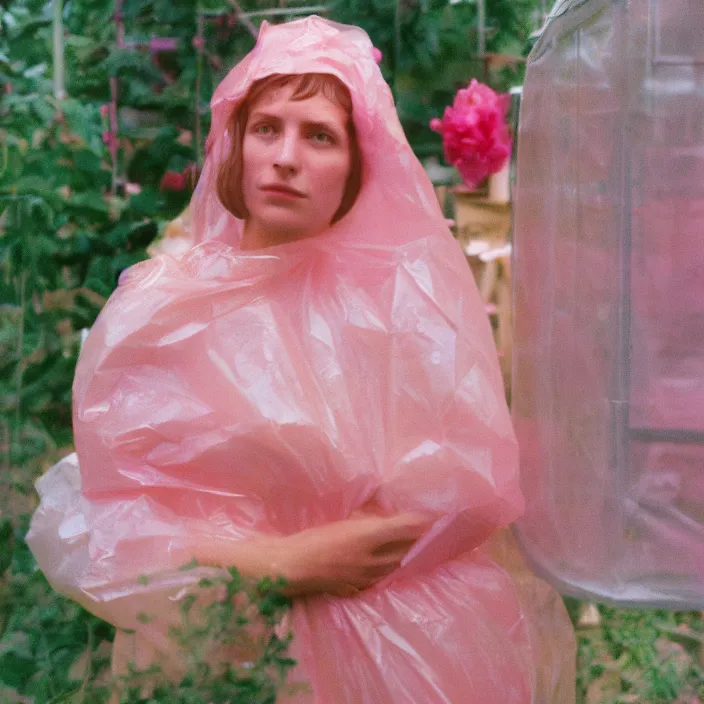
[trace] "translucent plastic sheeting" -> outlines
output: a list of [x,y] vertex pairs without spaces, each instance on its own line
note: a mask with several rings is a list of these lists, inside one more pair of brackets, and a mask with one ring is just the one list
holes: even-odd
[[536,570],[567,593],[601,598],[619,603],[701,608],[704,604],[704,41],[704,4],[699,0],[590,0],[559,3],[529,59],[520,121],[515,232],[515,322],[513,415],[521,452],[521,473],[528,508],[516,531],[522,546]]
[[[424,511],[435,523],[393,575],[354,598],[311,597],[294,602],[292,655],[300,665],[293,679],[308,682],[312,691],[293,700],[320,704],[567,703],[574,699],[574,640],[560,597],[492,543],[522,511],[516,447],[489,325],[464,256],[448,230],[431,185],[404,137],[390,92],[374,60],[371,42],[361,30],[310,19],[263,29],[255,49],[230,73],[215,92],[208,158],[190,208],[198,244],[180,260],[163,255],[127,271],[84,345],[74,387],[76,455],[50,471],[37,485],[42,499],[27,540],[54,586],[121,628],[115,647],[115,662],[147,662],[150,653],[169,651],[165,633],[178,603],[203,570],[179,571],[194,539],[245,541],[261,535],[285,535],[347,517],[372,501],[384,512]],[[241,223],[225,211],[214,192],[217,169],[229,150],[228,119],[254,81],[272,73],[331,72],[349,87],[364,165],[362,190],[352,211],[321,237],[263,250],[240,251]],[[140,610],[155,619],[147,625],[138,618]]]

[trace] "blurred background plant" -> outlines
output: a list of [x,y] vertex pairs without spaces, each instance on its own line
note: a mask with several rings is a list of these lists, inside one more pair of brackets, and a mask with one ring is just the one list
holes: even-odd
[[[51,590],[22,540],[35,502],[32,484],[38,475],[71,450],[71,385],[83,330],[91,326],[123,270],[146,256],[145,251],[187,205],[202,160],[210,93],[226,71],[253,46],[253,32],[262,20],[281,21],[306,11],[294,2],[187,0],[0,0],[0,557],[0,703],[100,702],[108,697],[104,687],[114,629]],[[473,76],[502,92],[521,81],[525,56],[546,8],[542,0],[341,0],[314,10],[336,20],[363,26],[381,53],[381,68],[395,93],[401,121],[419,158],[442,157],[441,137],[428,128]],[[700,615],[620,611],[603,607],[599,626],[580,628],[580,691],[583,702],[696,702],[702,695]],[[264,654],[260,697],[233,699],[233,689],[203,691],[202,678],[184,682],[178,692],[161,689],[161,702],[272,701],[286,669],[285,641],[273,642],[273,651]],[[271,627],[284,611],[271,589],[254,595]]]

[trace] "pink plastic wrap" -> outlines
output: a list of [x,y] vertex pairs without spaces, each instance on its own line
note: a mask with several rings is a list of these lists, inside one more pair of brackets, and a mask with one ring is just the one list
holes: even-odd
[[515,233],[516,330],[514,344],[514,420],[521,450],[521,470],[528,511],[517,527],[520,541],[536,570],[566,592],[626,604],[648,604],[683,608],[704,606],[704,248],[704,44],[704,5],[698,0],[591,0],[560,3],[529,60],[521,112]]
[[[389,91],[374,60],[371,43],[363,31],[311,18],[262,30],[256,48],[226,78],[215,93],[208,158],[190,209],[198,244],[179,260],[164,255],[131,268],[102,312],[82,351],[74,387],[76,456],[53,469],[37,484],[42,499],[28,541],[52,584],[110,622],[138,631],[133,637],[120,632],[114,659],[122,661],[169,648],[163,633],[179,598],[207,570],[179,571],[193,536],[246,540],[259,535],[284,535],[344,518],[373,498],[387,513],[421,509],[436,517],[433,527],[385,582],[351,599],[321,597],[296,600],[292,620],[297,678],[308,682],[313,693],[295,698],[320,704],[463,703],[567,704],[574,698],[573,637],[559,596],[525,571],[509,572],[479,546],[522,513],[516,446],[488,321],[462,252],[449,233],[428,180],[405,140]],[[241,224],[221,207],[213,186],[218,164],[229,149],[226,119],[254,81],[270,73],[332,72],[350,88],[364,165],[364,183],[354,209],[324,236],[255,252],[238,250]],[[160,615],[152,624],[140,623],[138,611]]]

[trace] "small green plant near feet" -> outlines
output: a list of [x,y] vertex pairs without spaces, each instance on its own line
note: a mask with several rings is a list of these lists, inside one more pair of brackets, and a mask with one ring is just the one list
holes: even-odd
[[[133,667],[120,683],[120,704],[149,704],[160,702],[175,704],[274,704],[278,692],[285,685],[287,673],[296,664],[287,654],[292,635],[279,636],[277,629],[284,614],[291,604],[281,591],[285,582],[266,579],[253,583],[243,579],[235,568],[229,568],[229,578],[204,579],[198,584],[203,593],[186,596],[181,605],[182,624],[169,630],[172,643],[187,664],[186,674],[177,682],[162,676],[158,665],[139,672]],[[222,659],[222,653],[237,653],[239,657]],[[220,591],[220,597],[210,601],[213,590]],[[140,615],[140,620],[146,623],[149,619],[147,615]],[[198,565],[194,562],[183,568],[190,569]]]
[[698,704],[704,701],[704,652],[704,624],[701,613],[650,609],[626,609],[600,605],[601,624],[589,627],[580,627],[576,620],[578,603],[570,599],[567,604],[577,628],[578,643],[577,698],[578,704]]
[[28,521],[26,516],[18,520],[14,526],[8,519],[0,520],[0,530],[6,537],[11,536],[0,551],[5,569],[0,575],[0,704],[34,703],[39,704],[78,700],[65,700],[63,696],[77,688],[74,679],[82,676],[87,653],[92,653],[91,666],[95,672],[106,671],[109,666],[109,646],[115,631],[110,625],[91,615],[75,603],[56,594],[38,569],[30,552],[23,540]]
[[[0,520],[0,535],[5,536],[0,550],[0,614],[0,704],[152,704],[273,704],[295,662],[287,656],[291,634],[280,635],[281,621],[291,604],[280,592],[285,584],[268,579],[255,583],[244,579],[232,568],[227,576],[201,581],[193,593],[181,602],[181,624],[170,629],[172,650],[179,653],[184,673],[171,681],[157,664],[140,670],[133,665],[117,679],[110,674],[111,648],[116,629],[55,592],[38,569],[24,539],[29,518],[24,516],[13,525],[8,519]],[[246,653],[247,658],[219,658],[217,654]],[[139,621],[149,623],[149,614],[140,614]],[[183,569],[196,567],[194,562]]]

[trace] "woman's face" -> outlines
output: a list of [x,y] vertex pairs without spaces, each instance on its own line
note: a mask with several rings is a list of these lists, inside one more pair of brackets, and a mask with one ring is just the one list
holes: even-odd
[[317,235],[329,227],[342,201],[351,164],[351,146],[347,128],[348,116],[343,109],[320,93],[303,100],[290,100],[294,86],[284,86],[263,96],[251,106],[242,144],[242,186],[245,205],[249,214],[247,227],[263,233],[274,233],[277,240],[290,241]]

